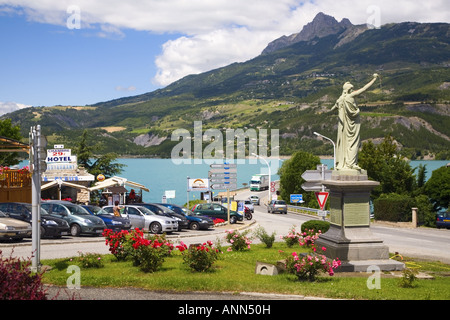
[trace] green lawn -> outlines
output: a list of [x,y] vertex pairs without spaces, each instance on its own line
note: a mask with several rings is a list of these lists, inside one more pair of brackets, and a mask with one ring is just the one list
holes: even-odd
[[[386,273],[381,276],[381,289],[368,289],[367,282],[371,274],[359,273],[338,273],[334,276],[323,275],[315,282],[299,282],[295,276],[285,273],[275,276],[259,275],[255,274],[256,261],[276,264],[276,262],[294,251],[300,252],[304,250],[298,246],[294,248],[288,248],[284,242],[276,242],[270,250],[263,245],[252,245],[250,250],[242,252],[230,252],[224,251],[213,270],[203,273],[193,272],[183,264],[181,254],[178,250],[174,250],[171,256],[166,259],[161,269],[154,273],[145,273],[133,266],[131,261],[118,262],[114,256],[110,255],[101,256],[104,263],[104,268],[95,268],[81,269],[81,286],[107,287],[134,287],[147,289],[179,292],[186,291],[204,291],[247,292],[275,293],[345,299],[384,300],[450,300],[450,265],[437,262],[428,262],[405,260],[407,266],[433,276],[433,279],[417,279],[412,288],[403,288],[399,286],[401,277],[396,277]],[[41,261],[45,265],[53,267],[44,274],[44,282],[65,286],[68,278],[67,267],[75,263],[69,259],[58,259]]]

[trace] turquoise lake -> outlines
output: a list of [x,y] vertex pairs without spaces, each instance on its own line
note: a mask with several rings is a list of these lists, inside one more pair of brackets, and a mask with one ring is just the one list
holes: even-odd
[[[208,172],[210,169],[210,164],[206,163],[198,164],[182,164],[178,165],[169,159],[118,159],[117,162],[127,165],[120,176],[126,178],[131,181],[141,183],[151,190],[148,192],[143,191],[143,198],[145,202],[161,202],[162,198],[166,190],[175,190],[175,199],[168,199],[168,202],[183,205],[187,200],[187,177],[204,179],[208,178]],[[253,160],[251,164],[249,160],[242,160],[237,166],[237,172],[238,188],[243,186],[243,183],[249,183],[252,175],[259,173],[268,173],[268,166],[259,160]],[[427,179],[431,178],[432,171],[441,167],[447,165],[448,161],[411,161],[411,166],[415,168],[421,164],[427,166]],[[271,174],[272,181],[280,179],[275,169],[276,165],[275,160],[271,165]],[[201,193],[197,192],[189,192],[189,200],[199,199]],[[333,166],[333,159],[321,161],[326,165],[330,168]],[[215,191],[216,194],[221,191]]]
[[[130,181],[139,183],[151,190],[149,192],[143,191],[143,198],[144,202],[161,202],[166,190],[175,190],[175,199],[168,199],[168,202],[181,205],[187,202],[187,178],[196,179],[207,179],[211,164],[204,159],[201,164],[177,164],[170,159],[126,158],[128,159],[117,159],[117,162],[125,165],[120,176]],[[243,183],[249,183],[252,175],[260,173],[268,173],[268,167],[262,160],[234,160],[237,164],[237,184],[238,188],[243,187]],[[420,165],[426,165],[427,171],[427,180],[431,177],[432,171],[447,165],[450,161],[410,161],[412,168],[416,168]],[[269,162],[271,167],[271,177],[272,181],[278,180],[277,169],[281,164],[283,160],[277,161],[274,160]],[[201,193],[197,192],[189,192],[189,200],[199,199]],[[333,167],[333,159],[326,159],[321,162],[330,168]],[[28,161],[23,161],[20,166],[28,165]],[[213,192],[216,194],[221,190]]]

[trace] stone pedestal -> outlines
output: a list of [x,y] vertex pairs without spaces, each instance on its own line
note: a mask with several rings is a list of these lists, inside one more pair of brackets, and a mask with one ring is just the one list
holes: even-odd
[[325,255],[330,259],[339,258],[343,264],[336,272],[366,272],[369,267],[374,266],[378,267],[383,271],[404,270],[404,264],[389,259],[389,250],[382,240],[373,235],[370,229],[370,212],[369,203],[371,190],[380,184],[377,182],[368,180],[366,172],[353,170],[340,171],[333,171],[331,180],[327,180],[322,182],[329,191],[330,211],[330,221],[331,225],[329,231],[321,236],[316,241],[317,248],[326,247]]

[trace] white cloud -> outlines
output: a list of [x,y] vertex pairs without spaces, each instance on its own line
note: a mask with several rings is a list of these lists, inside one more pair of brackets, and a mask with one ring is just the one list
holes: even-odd
[[238,28],[214,30],[208,33],[198,35],[191,37],[181,37],[175,40],[169,41],[164,44],[162,54],[157,57],[155,62],[158,68],[158,72],[154,80],[161,85],[167,85],[176,80],[188,74],[196,74],[236,62],[241,62],[254,57],[260,53],[271,40],[273,40],[276,33],[273,32],[261,33],[250,32],[247,28],[242,27]]
[[0,102],[0,116],[20,109],[31,107],[31,106],[23,104],[12,102]]
[[121,30],[130,29],[160,33],[170,33],[183,35],[164,44],[161,54],[155,60],[158,70],[153,80],[160,85],[166,85],[188,74],[203,72],[235,62],[242,62],[257,56],[269,42],[281,36],[298,32],[320,12],[334,16],[338,20],[348,17],[353,24],[367,23],[373,16],[373,11],[367,12],[370,5],[379,8],[379,20],[381,24],[406,21],[429,22],[449,22],[450,10],[450,2],[446,0],[413,1],[409,0],[339,0],[311,0],[307,1],[295,0],[139,0],[133,1],[111,0],[0,0],[0,6],[4,4],[3,12],[14,10],[21,14],[25,14],[29,20],[65,26],[69,17],[66,9],[71,6],[79,6],[81,28],[96,30],[98,36],[105,36],[109,33],[121,34]]

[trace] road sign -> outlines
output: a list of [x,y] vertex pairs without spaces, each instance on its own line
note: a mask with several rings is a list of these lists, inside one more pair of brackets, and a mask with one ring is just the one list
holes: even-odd
[[224,172],[220,173],[212,173],[210,170],[209,173],[209,177],[210,179],[221,178],[235,178],[237,177],[237,173]]
[[209,170],[209,174],[226,174],[226,173],[230,174],[237,173],[237,169],[235,168],[223,169],[225,168],[213,168]]
[[315,195],[321,210],[323,211],[325,207],[325,205],[327,201],[329,194],[328,192],[316,192]]
[[317,215],[320,217],[326,217],[327,215],[327,211],[326,211],[321,210],[317,212]]
[[301,186],[304,191],[311,192],[322,191],[322,189],[323,185],[319,182],[305,182],[305,183],[301,185]]
[[226,178],[214,178],[210,179],[210,183],[213,184],[228,184],[232,183],[237,184],[237,179],[235,178],[230,178],[224,177]]
[[219,183],[217,184],[215,184],[211,185],[211,189],[216,190],[230,190],[237,189],[237,184],[231,183],[230,184],[224,183],[223,184]]
[[211,189],[216,190],[224,190],[237,189],[237,164],[223,163],[225,164],[211,164],[210,167],[211,168],[208,173],[210,179],[211,185]]
[[290,202],[293,203],[303,203],[303,198],[302,194],[291,194],[290,197]]
[[237,168],[237,164],[212,164],[211,163],[210,168],[215,169],[222,169],[226,170],[231,169],[235,169]]
[[331,180],[332,172],[332,170],[325,170],[325,176],[324,174],[325,179],[322,178],[322,173],[321,171],[313,170],[308,170],[303,173],[302,177],[305,181],[310,182],[314,181]]

